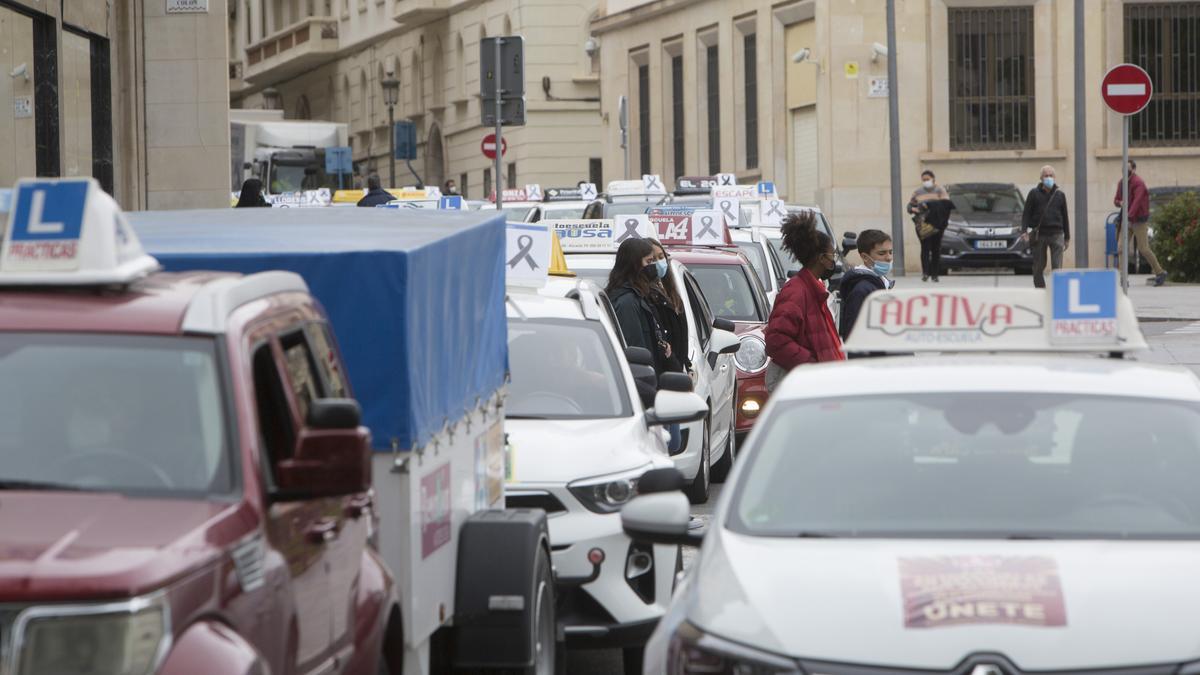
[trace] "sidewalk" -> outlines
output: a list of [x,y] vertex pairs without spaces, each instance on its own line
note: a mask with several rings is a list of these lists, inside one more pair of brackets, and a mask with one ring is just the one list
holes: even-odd
[[[1149,275],[1131,275],[1129,279],[1129,296],[1134,304],[1139,321],[1200,321],[1200,285],[1176,284],[1169,283],[1161,287],[1147,286]],[[1032,277],[1007,274],[967,274],[944,275],[937,286],[931,282],[921,283],[919,275],[910,275],[897,279],[901,287],[926,286],[933,288],[941,287],[946,289],[980,287],[1019,288],[1032,286]]]

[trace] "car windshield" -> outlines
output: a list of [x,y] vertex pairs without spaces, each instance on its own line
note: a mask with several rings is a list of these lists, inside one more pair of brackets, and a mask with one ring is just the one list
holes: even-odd
[[1015,188],[1010,188],[983,190],[957,189],[952,186],[949,193],[956,210],[963,215],[983,214],[1010,215],[1022,213],[1024,207],[1023,198]]
[[538,320],[509,320],[508,339],[511,378],[506,406],[506,417],[518,419],[588,419],[621,417],[633,414],[612,346],[601,324],[595,321],[539,319]]
[[233,492],[235,469],[230,459],[220,378],[212,340],[198,338],[64,334],[8,333],[0,336],[0,487],[44,487],[193,497]]
[[716,317],[745,322],[765,322],[764,311],[755,298],[753,286],[742,265],[724,264],[711,265],[689,264],[688,267],[699,284],[712,312]]
[[532,207],[526,206],[518,206],[516,207],[504,207],[500,209],[505,215],[506,222],[517,222],[515,223],[525,222],[528,215]]
[[571,268],[577,278],[584,279],[591,281],[601,288],[606,288],[610,274],[610,270],[604,269],[579,269]]
[[332,191],[338,189],[337,179],[325,173],[324,166],[316,161],[300,163],[280,161],[276,160],[271,163],[269,188],[270,194],[278,194],[324,188],[328,188]]
[[761,245],[756,242],[735,242],[738,250],[746,256],[764,288],[769,289],[771,286],[771,276],[765,253]]
[[[770,418],[759,422],[758,439],[737,487],[729,527],[743,533],[765,536],[943,537],[954,538],[1200,538],[1200,491],[1195,490],[1195,476],[1200,475],[1200,407],[1166,400],[1025,392],[985,393],[954,392],[822,399],[779,404]],[[847,439],[849,430],[866,428],[870,433],[856,442]]]
[[551,206],[543,207],[543,211],[542,220],[563,220],[580,219],[583,215],[586,205],[578,206]]

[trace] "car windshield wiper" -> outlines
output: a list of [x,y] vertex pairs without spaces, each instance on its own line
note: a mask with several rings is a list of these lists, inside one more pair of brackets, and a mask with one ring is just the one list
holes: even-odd
[[797,538],[837,538],[839,535],[824,532],[808,531],[802,531],[794,535]]
[[544,420],[548,419],[548,417],[531,415],[509,414],[506,413],[505,417],[506,419],[523,420]]
[[0,490],[38,490],[55,491],[59,490],[68,491],[79,491],[85,489],[78,486],[68,484],[39,481],[7,479],[0,479]]
[[1050,540],[1054,537],[1043,535],[1024,533],[1015,533],[1002,536],[1006,540]]

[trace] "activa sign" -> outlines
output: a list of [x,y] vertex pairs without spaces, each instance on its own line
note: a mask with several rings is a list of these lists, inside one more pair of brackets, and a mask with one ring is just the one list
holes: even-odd
[[868,308],[868,328],[876,329],[893,336],[908,334],[910,340],[926,342],[977,342],[1001,336],[1009,330],[1040,329],[1044,326],[1044,317],[1039,311],[1024,305],[1006,302],[991,302],[956,293],[928,293],[903,298],[886,295],[872,298]]

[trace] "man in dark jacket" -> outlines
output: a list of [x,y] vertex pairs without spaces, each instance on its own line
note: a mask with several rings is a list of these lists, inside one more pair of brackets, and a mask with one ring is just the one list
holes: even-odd
[[1061,269],[1063,262],[1063,254],[1070,241],[1069,220],[1066,195],[1056,186],[1054,168],[1048,165],[1042,168],[1040,182],[1027,194],[1022,223],[1022,238],[1028,240],[1033,251],[1033,272],[1035,288],[1046,288],[1044,273],[1048,256],[1052,270]]
[[373,207],[393,201],[395,197],[385,190],[382,189],[380,179],[377,174],[373,174],[368,177],[367,185],[368,190],[366,195],[356,203],[358,207]]
[[[1135,160],[1129,160],[1129,188],[1130,198],[1128,210],[1128,217],[1130,228],[1130,234],[1136,241],[1139,254],[1150,264],[1154,278],[1154,286],[1161,286],[1165,283],[1167,275],[1150,246],[1149,239],[1148,222],[1150,214],[1148,190],[1145,183],[1135,171],[1137,166]],[[1123,180],[1118,182],[1114,199],[1114,206],[1120,208],[1122,204]],[[1129,236],[1118,236],[1118,253],[1128,242]]]

